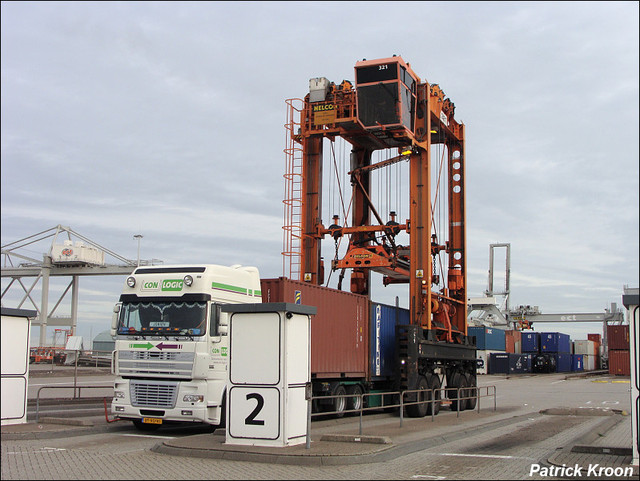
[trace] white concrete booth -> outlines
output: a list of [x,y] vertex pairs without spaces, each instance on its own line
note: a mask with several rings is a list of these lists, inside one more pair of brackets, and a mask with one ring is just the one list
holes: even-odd
[[2,425],[18,424],[27,423],[27,399],[30,351],[29,344],[30,322],[37,315],[36,311],[1,307],[1,316],[1,421]]

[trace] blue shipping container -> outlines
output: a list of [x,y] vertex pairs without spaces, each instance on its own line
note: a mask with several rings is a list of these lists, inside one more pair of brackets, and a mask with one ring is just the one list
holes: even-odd
[[565,353],[569,354],[571,351],[571,345],[570,336],[566,334],[554,332],[544,332],[540,334],[540,352],[561,353]]
[[509,353],[490,353],[489,370],[489,374],[507,374],[509,371]]
[[490,328],[481,326],[479,327],[468,327],[468,336],[476,336],[476,346],[478,350],[484,350],[505,351],[505,331],[500,329]]
[[552,354],[556,359],[556,372],[560,373],[563,372],[570,372],[572,363],[571,358],[571,354],[565,353]]
[[489,365],[490,367],[490,374],[509,374],[532,373],[532,354],[500,353],[491,353]]
[[410,315],[409,310],[389,305],[371,302],[371,307],[370,338],[370,371],[372,379],[379,379],[385,377],[392,377],[395,373],[395,347],[396,338],[395,329],[396,325],[408,325],[410,322]]
[[524,353],[539,353],[539,333],[535,332],[522,332],[521,337],[521,351]]
[[581,354],[573,354],[575,355],[571,355],[572,361],[572,365],[571,370],[575,372],[583,371],[584,370],[583,355]]
[[509,370],[509,374],[532,373],[532,354],[524,354],[510,353]]

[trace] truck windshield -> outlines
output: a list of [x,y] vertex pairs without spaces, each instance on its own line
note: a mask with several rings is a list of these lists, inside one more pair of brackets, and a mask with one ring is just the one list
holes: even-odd
[[121,307],[118,325],[118,334],[131,335],[169,335],[182,335],[199,336],[205,334],[206,326],[206,302],[124,302]]

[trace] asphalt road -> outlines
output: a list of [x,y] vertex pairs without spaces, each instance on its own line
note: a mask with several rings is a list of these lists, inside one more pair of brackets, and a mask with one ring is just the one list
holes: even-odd
[[[479,376],[479,386],[496,386],[498,411],[504,416],[519,416],[518,422],[480,431],[473,431],[452,441],[434,442],[426,448],[380,463],[337,466],[300,466],[198,458],[161,454],[150,450],[165,439],[205,433],[206,427],[163,428],[153,433],[139,433],[127,422],[116,430],[105,433],[37,440],[2,440],[2,479],[345,479],[544,479],[536,475],[530,476],[532,465],[544,462],[557,449],[596,426],[602,417],[540,415],[540,411],[562,408],[626,411],[630,410],[629,379],[604,376],[593,378],[568,378],[560,374],[516,377],[493,376]],[[460,430],[477,413],[466,412],[458,420],[455,413],[445,409],[437,416],[439,424]],[[369,432],[393,414],[378,414],[365,421]],[[318,421],[317,426],[339,429],[342,423],[353,423],[353,419]],[[106,382],[113,378],[109,375],[83,375],[82,382]],[[58,376],[45,379],[33,378],[33,384],[58,383]],[[493,400],[482,399],[482,411],[493,409]],[[430,421],[424,419],[422,433],[429,428]]]

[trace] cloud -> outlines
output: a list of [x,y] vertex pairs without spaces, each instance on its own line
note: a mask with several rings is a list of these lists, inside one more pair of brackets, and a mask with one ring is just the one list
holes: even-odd
[[[425,81],[439,84],[456,105],[456,117],[466,125],[467,264],[470,295],[478,296],[487,288],[488,244],[508,241],[512,246],[512,304],[536,304],[546,311],[597,311],[621,298],[622,285],[638,285],[638,70],[638,5],[632,2],[528,3],[374,2],[363,10],[360,2],[343,2],[337,17],[334,2],[88,3],[39,3],[3,2],[2,7],[2,41],[1,236],[3,245],[61,223],[128,258],[136,257],[134,234],[142,233],[141,256],[173,262],[253,263],[270,278],[281,274],[282,229],[286,99],[305,97],[309,78],[324,76],[337,83],[353,79],[356,60],[401,55]],[[406,286],[374,287],[374,295],[406,304]],[[87,293],[87,319],[111,317],[92,291]],[[323,222],[340,207],[331,194],[325,193]],[[408,12],[389,37],[389,10]],[[105,281],[107,297],[117,297],[120,281],[102,279],[91,291]],[[380,211],[384,217],[395,202],[386,203],[384,178],[375,197],[385,202]],[[339,165],[348,166],[349,148],[338,149]],[[333,167],[325,157],[325,188],[336,188],[328,179]],[[322,247],[327,264],[334,254],[331,241]]]

